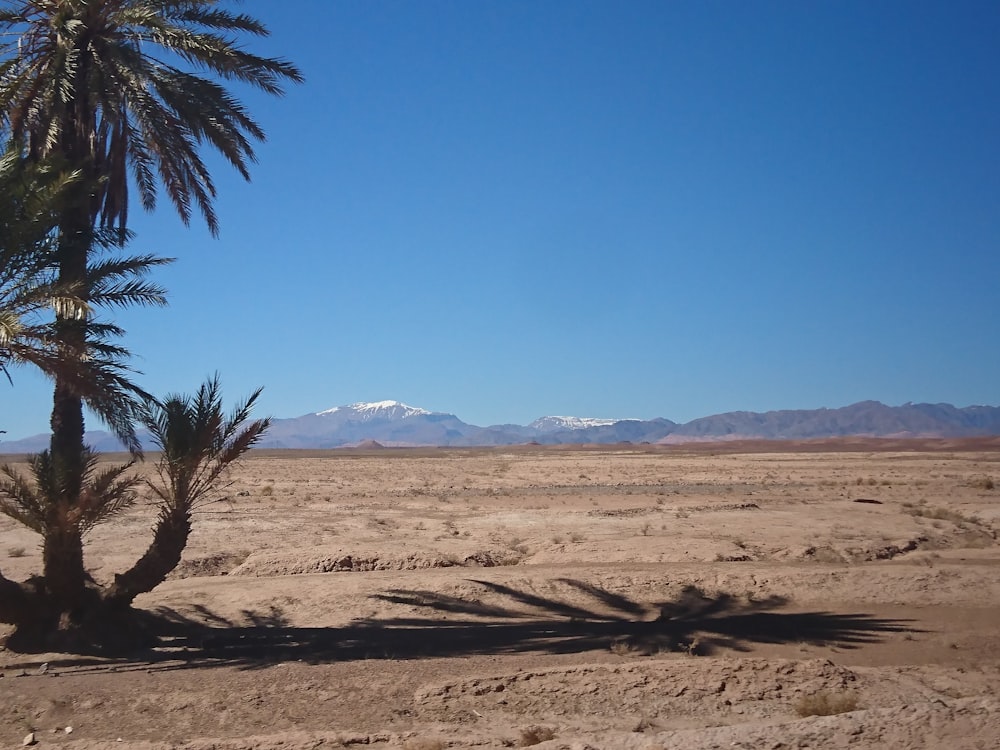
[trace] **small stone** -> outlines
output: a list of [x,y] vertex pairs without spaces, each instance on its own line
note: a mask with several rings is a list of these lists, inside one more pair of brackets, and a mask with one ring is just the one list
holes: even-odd
[[71,726],[66,726],[64,730],[65,734],[72,734],[73,732],[73,727]]
[[32,746],[38,743],[37,742],[34,732],[29,732],[24,738],[22,742],[22,746]]

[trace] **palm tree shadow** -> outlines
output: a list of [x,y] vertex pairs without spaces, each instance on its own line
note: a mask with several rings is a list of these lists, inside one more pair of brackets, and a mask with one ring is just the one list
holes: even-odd
[[[781,611],[789,603],[781,596],[755,600],[724,594],[709,595],[690,585],[675,599],[645,603],[575,579],[557,579],[577,601],[541,595],[491,581],[471,580],[503,605],[429,591],[396,589],[373,595],[373,599],[410,608],[414,614],[383,619],[360,619],[340,627],[294,627],[277,606],[264,611],[243,610],[240,620],[228,620],[199,605],[184,613],[164,607],[142,613],[144,627],[157,637],[159,646],[141,655],[133,654],[119,660],[116,669],[171,669],[214,666],[234,666],[251,669],[291,660],[318,663],[378,658],[402,659],[531,653],[564,654],[618,648],[644,653],[679,651],[709,655],[724,649],[746,653],[756,644],[796,643],[837,646],[843,650],[879,642],[888,634],[913,630],[908,621],[881,618],[861,613],[803,612]],[[75,660],[52,663],[82,669],[108,669],[108,661]]]

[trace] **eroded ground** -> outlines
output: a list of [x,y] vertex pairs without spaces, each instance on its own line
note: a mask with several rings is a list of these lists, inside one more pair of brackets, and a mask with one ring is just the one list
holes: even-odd
[[[223,500],[203,508],[177,576],[138,603],[170,623],[161,649],[142,658],[113,662],[51,654],[31,657],[0,651],[0,743],[16,747],[30,730],[43,745],[304,748],[358,744],[419,749],[483,746],[686,748],[903,747],[995,748],[1000,746],[1000,489],[1000,453],[992,443],[949,445],[870,444],[848,451],[788,445],[761,449],[652,447],[273,453],[256,454],[234,473]],[[140,506],[90,536],[87,560],[99,579],[125,568],[146,544],[153,512]],[[24,578],[40,566],[37,538],[3,518],[0,522],[0,569],[9,577]]]

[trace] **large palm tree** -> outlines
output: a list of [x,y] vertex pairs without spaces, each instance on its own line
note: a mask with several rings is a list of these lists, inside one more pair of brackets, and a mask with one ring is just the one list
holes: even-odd
[[[216,189],[198,150],[205,143],[219,151],[244,178],[254,157],[253,142],[264,138],[261,128],[219,80],[245,84],[279,95],[285,82],[302,80],[298,68],[284,60],[257,56],[241,48],[241,36],[266,36],[265,26],[250,16],[225,10],[217,0],[0,0],[0,112],[7,135],[23,145],[30,159],[56,157],[81,174],[58,217],[57,280],[62,284],[79,289],[83,302],[89,302],[91,257],[101,230],[113,229],[125,236],[131,191],[136,191],[144,208],[153,209],[161,186],[185,223],[197,208],[214,234],[219,230],[213,204]],[[50,458],[79,480],[68,485],[54,512],[60,518],[77,517],[85,468],[83,400],[78,387],[65,376],[55,377]],[[45,536],[45,579],[57,587],[69,613],[85,599],[80,528],[67,528],[66,534]],[[78,317],[57,312],[53,335],[61,354],[85,361],[93,348],[93,329]]]
[[[149,256],[124,256],[107,254],[108,244],[98,232],[96,248],[81,283],[69,284],[58,280],[58,245],[54,230],[63,196],[78,178],[47,163],[29,164],[15,146],[0,157],[0,367],[10,380],[9,365],[31,365],[72,390],[105,421],[134,453],[140,449],[133,424],[139,400],[149,397],[129,379],[128,352],[113,340],[121,331],[94,316],[101,307],[165,303],[162,289],[145,281],[142,276],[165,260]],[[126,506],[133,498],[131,477],[121,478],[128,465],[95,474],[96,457],[84,448],[73,463],[48,451],[30,461],[34,486],[9,467],[0,468],[0,512],[20,521],[42,535],[49,588],[53,594],[78,597],[83,588],[82,534],[91,526]],[[51,319],[52,312],[75,321],[86,333],[86,349],[83,358],[62,346]],[[23,594],[13,595],[13,584],[0,577],[0,605],[14,606],[14,612],[31,615]]]

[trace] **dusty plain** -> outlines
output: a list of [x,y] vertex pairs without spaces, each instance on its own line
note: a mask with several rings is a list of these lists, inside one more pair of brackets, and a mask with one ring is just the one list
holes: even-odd
[[[256,453],[233,472],[218,501],[200,509],[185,557],[172,579],[138,602],[163,637],[156,650],[123,660],[0,651],[0,746],[17,748],[31,731],[40,746],[292,750],[359,745],[412,750],[465,747],[614,748],[999,748],[1000,735],[1000,440],[960,441],[841,441],[670,446],[526,447],[460,450],[393,449]],[[125,568],[147,544],[155,511],[143,503],[88,536],[87,561],[99,580]],[[0,520],[0,571],[21,580],[41,565],[37,538],[5,518]]]

